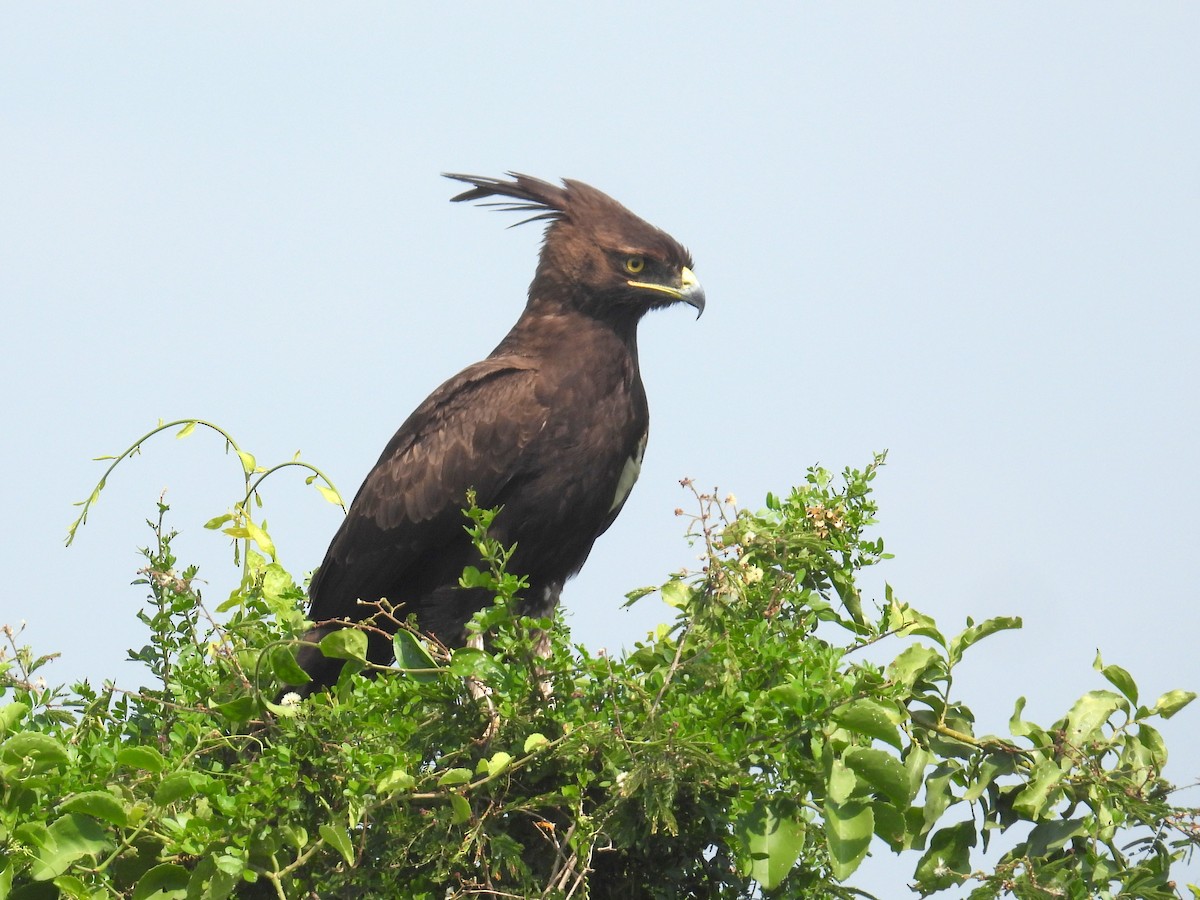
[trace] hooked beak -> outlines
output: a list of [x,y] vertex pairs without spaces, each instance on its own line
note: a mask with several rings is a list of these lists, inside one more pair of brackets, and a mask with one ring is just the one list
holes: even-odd
[[653,282],[628,281],[629,286],[639,288],[651,290],[666,294],[676,300],[689,304],[698,310],[698,319],[705,309],[705,296],[704,291],[698,279],[689,267],[683,267],[680,274],[680,279],[678,287],[674,287]]
[[705,308],[705,294],[702,286],[690,268],[684,267],[681,272],[681,286],[680,299],[698,310],[697,319],[701,316]]

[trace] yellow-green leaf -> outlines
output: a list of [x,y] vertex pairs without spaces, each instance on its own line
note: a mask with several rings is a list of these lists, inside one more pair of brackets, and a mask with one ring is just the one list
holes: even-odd
[[529,735],[524,742],[524,752],[527,753],[550,742],[542,733],[536,732]]
[[318,483],[314,485],[324,498],[332,504],[344,507],[344,502],[340,494],[335,488]]
[[248,537],[256,543],[262,550],[274,560],[276,556],[273,542],[266,531],[248,518],[245,521],[245,527]]
[[458,785],[470,782],[473,774],[470,769],[462,767],[457,767],[446,770],[438,780],[438,784],[442,786]]
[[510,764],[513,758],[508,752],[500,751],[493,755],[487,764],[487,772],[489,776],[493,776],[505,770]]
[[319,827],[319,832],[322,838],[331,846],[338,851],[349,865],[353,866],[355,861],[353,847],[348,833],[345,828],[337,827],[323,822]]
[[663,601],[673,607],[680,609],[686,609],[691,602],[693,593],[692,588],[683,581],[675,580],[663,585],[660,591]]
[[385,796],[395,792],[411,790],[415,785],[415,778],[402,768],[393,768],[377,784],[377,792]]
[[1176,689],[1168,692],[1159,697],[1153,710],[1167,720],[1194,700],[1196,696],[1195,692]]
[[28,704],[18,701],[14,701],[0,708],[0,735],[5,733],[24,718],[31,708]]

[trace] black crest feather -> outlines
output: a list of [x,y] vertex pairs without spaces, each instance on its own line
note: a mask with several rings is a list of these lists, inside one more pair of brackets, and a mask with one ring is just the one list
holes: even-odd
[[451,202],[466,202],[482,200],[491,197],[509,197],[523,202],[498,201],[479,204],[503,211],[536,211],[538,214],[522,220],[511,227],[533,221],[544,220],[556,220],[568,216],[569,197],[566,189],[534,177],[510,171],[511,181],[454,173],[442,173],[445,177],[469,184],[473,187],[453,197]]

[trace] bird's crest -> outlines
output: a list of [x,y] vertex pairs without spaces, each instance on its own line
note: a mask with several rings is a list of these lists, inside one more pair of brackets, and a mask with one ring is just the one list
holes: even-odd
[[493,197],[510,198],[479,204],[501,210],[535,213],[509,227],[540,220],[571,225],[591,234],[603,244],[620,249],[639,249],[645,252],[655,251],[664,258],[676,259],[683,265],[692,266],[691,256],[685,248],[666,233],[642,219],[610,196],[581,181],[564,178],[560,187],[534,177],[509,171],[510,180],[444,172],[445,177],[470,184],[471,188],[453,197],[452,202],[478,201]]
[[[455,173],[443,173],[445,177],[464,182],[474,187],[453,197],[452,202],[476,201],[498,196],[512,198],[518,202],[504,200],[479,204],[505,211],[534,211],[538,213],[515,223],[511,227],[537,220],[554,220],[569,217],[570,197],[567,189],[533,177],[513,172],[508,172],[514,180],[510,181]],[[571,182],[563,182],[569,186]]]

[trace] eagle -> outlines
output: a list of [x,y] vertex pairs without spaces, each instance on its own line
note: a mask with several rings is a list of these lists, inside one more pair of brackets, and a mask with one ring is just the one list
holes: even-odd
[[[484,590],[459,586],[463,568],[480,562],[462,512],[471,489],[480,508],[500,508],[488,532],[505,547],[515,547],[507,569],[527,579],[518,612],[535,617],[549,616],[557,605],[565,582],[581,570],[596,539],[615,522],[637,478],[648,438],[648,403],[639,367],[636,326],[647,312],[683,303],[703,313],[705,297],[686,247],[602,192],[580,181],[564,179],[561,186],[511,171],[507,180],[446,173],[447,177],[470,185],[452,201],[491,201],[479,205],[532,214],[520,222],[549,222],[523,313],[490,355],[444,382],[402,423],[361,485],[310,584],[309,631],[296,658],[312,680],[299,691],[306,694],[335,682],[343,661],[325,657],[314,643],[343,625],[330,620],[361,620],[372,611],[363,605],[385,598],[405,616],[415,614],[419,628],[451,647],[465,644],[467,621],[492,599]],[[367,658],[382,665],[392,661],[392,648],[387,636],[371,631]]]

